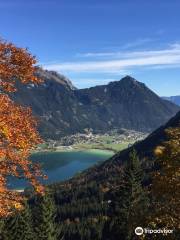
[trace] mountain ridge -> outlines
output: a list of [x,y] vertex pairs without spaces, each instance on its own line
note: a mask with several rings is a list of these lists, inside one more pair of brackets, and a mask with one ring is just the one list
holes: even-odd
[[176,96],[165,97],[161,97],[164,99],[172,102],[179,106],[180,106],[180,95],[176,95]]
[[70,81],[69,79],[55,72],[41,69],[38,69],[37,76],[45,81],[38,86],[34,85],[28,85],[26,86],[19,84],[17,93],[11,95],[14,100],[22,105],[29,106],[32,108],[34,114],[40,121],[39,130],[43,138],[57,139],[63,136],[78,133],[84,133],[87,128],[96,133],[101,132],[106,132],[107,130],[123,128],[146,132],[150,132],[159,126],[164,123],[178,111],[179,107],[168,101],[162,99],[154,93],[142,83],[129,76],[124,77],[122,80],[110,83],[106,85],[99,86],[83,89],[76,89]]

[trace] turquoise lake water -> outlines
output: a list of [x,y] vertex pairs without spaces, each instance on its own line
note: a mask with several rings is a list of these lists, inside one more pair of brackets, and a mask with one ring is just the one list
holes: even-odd
[[[82,151],[75,151],[53,152],[48,152],[36,153],[31,156],[32,161],[40,163],[42,167],[44,173],[48,176],[48,180],[43,182],[46,184],[57,182],[59,181],[68,179],[72,177],[76,174],[98,163],[100,163],[106,160],[112,156],[114,152],[103,150],[84,150]],[[9,187],[15,189],[22,189],[28,186],[27,182],[26,181],[21,179],[21,180],[13,178],[9,182]]]

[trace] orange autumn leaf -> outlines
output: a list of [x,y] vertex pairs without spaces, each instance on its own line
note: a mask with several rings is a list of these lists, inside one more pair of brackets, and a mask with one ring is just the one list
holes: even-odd
[[28,179],[34,188],[38,193],[42,194],[44,188],[37,180],[38,177],[43,176],[36,164],[35,167],[29,159],[31,150],[37,146],[41,141],[40,137],[36,129],[37,127],[37,121],[32,115],[31,108],[25,108],[14,103],[7,94],[10,92],[16,91],[16,83],[19,81],[24,84],[29,83],[38,83],[42,82],[35,76],[36,65],[36,59],[25,49],[17,47],[11,43],[0,40],[0,117],[0,217],[10,215],[13,211],[13,209],[21,209],[22,204],[24,199],[22,194],[16,192],[9,189],[8,190],[7,181],[8,176],[22,177]]

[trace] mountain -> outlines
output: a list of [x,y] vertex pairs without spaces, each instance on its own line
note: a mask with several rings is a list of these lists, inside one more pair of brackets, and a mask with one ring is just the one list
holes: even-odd
[[180,96],[172,96],[168,97],[162,97],[162,98],[170,101],[180,106]]
[[113,127],[113,126],[126,128],[129,129],[134,129],[140,131],[151,131],[167,121],[170,115],[173,116],[175,112],[180,109],[166,101],[162,101],[158,96],[149,89],[142,83],[137,81],[129,76],[127,76],[119,81],[112,82],[107,85],[102,86],[98,86],[86,89],[76,91],[76,95],[81,102],[88,107],[90,113],[88,119],[90,118],[90,114],[93,114],[93,121],[95,121],[98,126],[98,129],[107,129]]
[[43,70],[42,68],[37,68],[36,72],[36,76],[43,80],[43,81],[47,82],[51,82],[53,81],[57,83],[61,84],[65,87],[72,90],[75,90],[76,88],[68,78],[61,74],[54,71]]
[[[49,187],[56,193],[58,193],[58,197],[61,198],[66,197],[64,198],[69,199],[67,205],[70,204],[73,199],[71,199],[73,193],[76,198],[76,201],[82,202],[82,199],[87,195],[83,192],[88,190],[89,194],[93,190],[94,184],[98,187],[97,192],[99,192],[101,187],[104,191],[104,192],[110,194],[111,191],[116,191],[118,180],[116,180],[121,178],[123,167],[129,157],[129,153],[134,149],[136,150],[139,157],[141,159],[143,168],[146,170],[148,177],[148,172],[153,170],[152,166],[154,161],[154,149],[167,139],[166,134],[166,130],[171,127],[180,127],[180,110],[179,112],[164,125],[163,125],[153,132],[145,139],[141,141],[126,149],[119,152],[105,162],[90,168],[84,171],[78,175],[69,180],[62,182],[53,184]],[[95,192],[93,197],[96,198]],[[62,190],[63,194],[59,192]],[[62,200],[59,199],[60,203]]]
[[109,83],[108,85],[98,86],[90,88],[77,90],[72,84],[69,79],[55,72],[38,69],[36,74],[45,81],[38,86],[33,84],[25,85],[18,84],[18,92],[12,95],[12,98],[17,102],[21,104],[32,108],[34,115],[38,117],[40,121],[39,130],[41,134],[44,138],[58,139],[62,136],[85,131],[86,128],[91,129],[94,133],[103,132],[116,128],[122,128],[131,129],[144,132],[150,132],[158,127],[174,115],[179,109],[179,107],[168,101],[162,99],[145,86],[145,84],[139,82],[129,76],[124,77],[122,80]]
[[167,139],[166,136],[166,129],[170,128],[171,127],[176,127],[180,126],[180,111],[165,124],[160,127],[154,131],[145,139],[141,141],[136,143],[132,146],[126,149],[119,152],[109,159],[103,163],[101,164],[88,169],[78,176],[73,178],[68,181],[65,182],[71,185],[71,189],[73,185],[76,188],[78,181],[78,187],[80,187],[79,183],[83,185],[87,182],[91,183],[92,182],[96,181],[97,184],[103,184],[107,185],[119,176],[122,167],[129,157],[130,151],[131,153],[133,149],[135,149],[138,155],[143,162],[143,165],[145,169],[149,169],[148,171],[150,170],[154,157],[154,149]]
[[[94,228],[103,234],[105,230],[105,236],[97,239],[118,239],[116,238],[111,238],[107,235],[109,223],[110,222],[115,220],[119,209],[115,207],[120,203],[120,186],[122,186],[123,167],[126,165],[129,154],[134,148],[137,151],[144,170],[144,177],[143,186],[145,187],[149,185],[150,181],[149,176],[154,170],[154,149],[162,143],[166,138],[166,130],[170,127],[180,127],[180,111],[173,118],[152,133],[144,140],[125,150],[118,153],[108,160],[103,163],[90,168],[67,181],[53,184],[48,187],[51,193],[54,198],[57,209],[58,226],[62,228],[66,239],[78,239],[73,235],[75,230],[78,235],[81,231],[77,226],[81,227],[92,234],[94,233]],[[116,233],[110,228],[110,236]],[[63,225],[68,223],[68,228],[63,229]],[[90,237],[89,239],[94,239],[96,238]],[[106,226],[103,222],[107,222]]]

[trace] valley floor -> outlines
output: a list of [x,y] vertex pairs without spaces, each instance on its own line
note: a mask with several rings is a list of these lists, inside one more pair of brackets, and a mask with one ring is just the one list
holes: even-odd
[[138,132],[131,130],[122,129],[118,131],[111,131],[107,133],[103,134],[99,134],[85,133],[79,133],[74,135],[66,136],[62,138],[59,140],[49,140],[42,144],[37,147],[36,152],[47,151],[57,151],[78,150],[98,149],[105,150],[109,150],[115,152],[115,153],[124,149],[134,144],[135,142],[143,140],[148,134],[146,133]]

